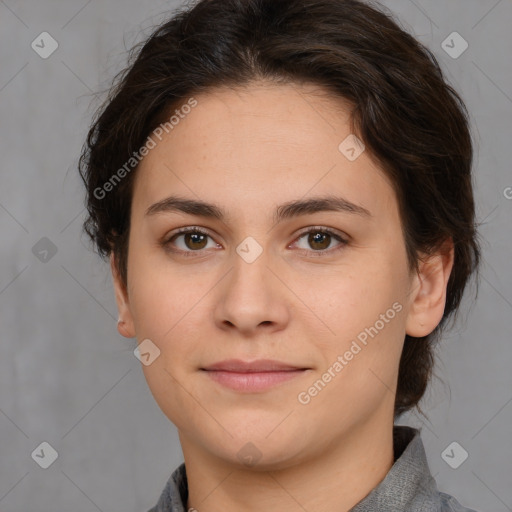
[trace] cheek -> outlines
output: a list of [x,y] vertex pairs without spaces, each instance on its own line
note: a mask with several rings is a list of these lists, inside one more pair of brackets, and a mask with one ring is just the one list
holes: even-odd
[[[206,348],[200,344],[201,336],[198,336],[198,328],[204,328],[208,304],[207,300],[202,300],[213,285],[207,277],[203,279],[183,273],[171,272],[169,265],[155,264],[155,260],[142,256],[135,255],[132,259],[132,280],[130,304],[136,336],[140,342],[148,337],[160,350],[160,357],[154,362],[156,366],[162,365],[177,377],[190,369],[186,361],[193,361],[189,354],[199,356]],[[156,379],[155,385],[160,387],[159,377],[153,371],[153,364],[143,369],[147,372],[148,384],[152,383],[151,379]],[[163,375],[165,381],[170,376]]]
[[323,328],[327,326],[324,336],[317,337],[315,343],[324,355],[324,364],[328,367],[336,361],[337,356],[348,352],[350,370],[344,373],[351,375],[350,382],[368,385],[367,380],[370,368],[386,382],[391,382],[398,365],[405,332],[405,294],[407,279],[407,269],[405,261],[401,261],[401,255],[398,250],[393,254],[373,254],[371,258],[363,257],[357,259],[357,263],[331,275],[323,288],[307,295],[309,304],[314,305],[313,310],[322,321],[318,324]]
[[172,268],[159,253],[159,250],[140,249],[135,245],[130,248],[129,267],[130,305],[135,325],[137,330],[148,330],[161,336],[186,313],[186,307],[194,297],[190,288],[178,274],[172,272]]
[[295,280],[297,293],[300,297],[304,297],[306,304],[310,305],[313,310],[337,336],[348,336],[354,334],[354,329],[361,329],[377,320],[380,314],[385,312],[395,301],[400,299],[402,295],[399,276],[394,274],[390,265],[383,265],[377,268],[374,262],[364,262],[362,257],[357,264],[337,269],[323,276],[309,276],[300,280]]

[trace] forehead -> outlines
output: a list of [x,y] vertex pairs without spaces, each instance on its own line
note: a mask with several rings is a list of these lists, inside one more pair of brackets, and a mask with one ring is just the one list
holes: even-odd
[[137,170],[133,200],[141,207],[157,201],[172,193],[226,204],[226,210],[260,208],[306,196],[338,192],[357,203],[371,205],[373,209],[386,208],[394,199],[394,192],[388,179],[366,150],[353,162],[338,147],[351,134],[349,103],[314,85],[256,83],[242,88],[221,88],[194,96],[196,106],[180,116],[178,122],[156,145],[143,160]]

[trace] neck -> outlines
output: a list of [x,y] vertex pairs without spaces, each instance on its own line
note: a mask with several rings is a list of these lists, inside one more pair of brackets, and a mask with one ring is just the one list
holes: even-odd
[[268,471],[259,471],[207,454],[180,431],[180,438],[185,460],[189,493],[186,510],[195,509],[200,512],[207,510],[211,512],[238,512],[242,510],[249,512],[267,511],[292,512],[307,510],[321,510],[325,512],[339,512],[348,511],[360,501],[383,480],[393,464],[393,423],[378,418],[373,424],[358,425],[334,440],[326,449],[312,457],[305,456],[302,460],[286,468],[284,463]]

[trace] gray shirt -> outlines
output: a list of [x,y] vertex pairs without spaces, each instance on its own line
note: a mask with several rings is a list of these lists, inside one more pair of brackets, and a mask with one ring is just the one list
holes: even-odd
[[[393,429],[394,457],[394,463],[385,478],[365,497],[352,508],[349,512],[477,512],[463,506],[453,497],[445,493],[438,491],[436,483],[431,475],[419,430],[411,427],[395,425]],[[171,475],[155,507],[151,508],[148,512],[186,512],[186,507],[188,496],[188,487],[185,466],[183,462]]]

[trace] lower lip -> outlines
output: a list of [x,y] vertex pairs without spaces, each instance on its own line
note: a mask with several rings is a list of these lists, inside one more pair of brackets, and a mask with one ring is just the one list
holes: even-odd
[[246,373],[240,373],[227,371],[213,370],[205,370],[210,377],[217,382],[227,387],[237,391],[246,391],[248,392],[263,391],[283,382],[288,381],[303,374],[308,370],[278,371]]

